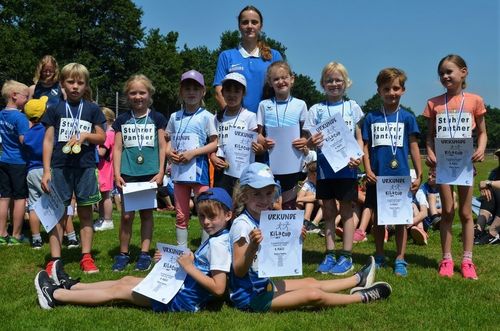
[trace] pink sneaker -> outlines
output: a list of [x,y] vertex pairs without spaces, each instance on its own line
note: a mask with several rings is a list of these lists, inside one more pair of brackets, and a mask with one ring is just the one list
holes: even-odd
[[463,261],[461,264],[461,271],[463,278],[468,279],[477,280],[478,278],[476,271],[476,268],[473,262],[471,261]]
[[365,232],[360,229],[356,229],[354,233],[353,240],[354,243],[357,243],[367,241],[366,234],[366,232]]
[[453,275],[453,267],[454,267],[452,259],[444,259],[440,262],[439,267],[439,275],[442,277],[447,277],[451,278]]
[[427,245],[427,233],[422,229],[415,226],[414,226],[410,228],[410,234],[414,241],[416,245]]

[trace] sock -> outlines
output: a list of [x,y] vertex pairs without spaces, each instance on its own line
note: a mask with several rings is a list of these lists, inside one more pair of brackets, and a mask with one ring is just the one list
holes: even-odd
[[129,253],[127,252],[120,252],[120,255],[127,256],[129,256]]
[[66,237],[67,235],[68,240],[76,240],[76,236],[75,231],[71,231],[73,232],[67,233]]
[[359,273],[359,272],[354,275],[356,278],[356,285],[357,287],[360,283],[361,281],[361,277]]
[[472,251],[464,251],[463,254],[463,259],[464,263],[465,261],[468,262],[472,262]]
[[451,253],[443,253],[443,260],[452,260],[452,256]]
[[340,256],[343,256],[348,259],[352,259],[352,252],[344,250],[341,250],[339,253]]
[[327,250],[326,253],[326,255],[331,255],[331,256],[335,257],[335,251],[333,250]]
[[209,236],[207,232],[203,230],[202,229],[201,238],[201,243],[202,243],[209,239]]
[[41,234],[39,233],[37,234],[32,234],[32,240],[33,242],[37,241],[41,241],[42,240],[41,238]]
[[103,219],[103,221],[109,223],[113,223],[113,220],[111,219]]
[[187,247],[188,232],[187,229],[176,228],[176,232],[177,244],[178,246]]

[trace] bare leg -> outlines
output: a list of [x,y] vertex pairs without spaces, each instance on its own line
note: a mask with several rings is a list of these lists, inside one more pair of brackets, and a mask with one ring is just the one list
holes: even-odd
[[463,250],[465,251],[472,252],[473,247],[474,235],[474,224],[472,216],[471,202],[472,200],[473,188],[468,186],[458,186],[459,206],[459,215],[462,225],[462,230]]
[[0,198],[0,235],[4,237],[7,236],[7,223],[8,213],[10,202],[10,198]]
[[12,221],[13,227],[12,236],[17,239],[21,238],[22,232],[22,227],[24,220],[25,209],[26,203],[26,199],[15,199],[13,204],[13,208]]
[[80,234],[81,242],[82,254],[90,253],[92,248],[93,233],[92,210],[92,205],[86,206],[82,206],[78,205],[78,213],[80,221]]
[[325,232],[326,250],[334,250],[335,246],[335,219],[338,213],[337,207],[336,203],[334,199],[329,199],[327,200],[322,200],[323,206],[323,213],[325,224]]
[[29,215],[29,219],[30,229],[32,234],[39,234],[40,232],[40,221],[34,210],[30,210]]
[[128,253],[129,249],[129,246],[132,234],[132,227],[133,221],[135,217],[135,212],[126,212],[122,210],[120,229],[119,237],[120,241],[120,252],[123,253]]
[[396,244],[397,254],[396,259],[404,259],[406,249],[407,239],[407,229],[406,225],[396,225],[396,240],[395,238]]
[[340,211],[343,222],[343,250],[350,252],[352,251],[354,230],[355,231],[352,205],[352,201],[340,201]]
[[441,245],[443,254],[447,253],[451,254],[452,232],[452,225],[455,211],[454,207],[453,190],[453,186],[441,184],[439,189],[442,203],[442,216],[440,225]]
[[153,232],[153,223],[154,225],[153,217],[153,213],[152,208],[148,210],[140,210],[141,226],[141,252],[148,252],[151,244]]
[[51,257],[56,258],[57,256],[57,258],[61,257],[61,252],[63,233],[64,232],[63,227],[68,216],[64,215],[58,224],[51,230],[49,238],[49,243],[51,255]]

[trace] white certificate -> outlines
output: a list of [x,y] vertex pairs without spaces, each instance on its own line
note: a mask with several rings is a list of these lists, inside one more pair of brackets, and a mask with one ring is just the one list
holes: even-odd
[[157,201],[156,197],[157,187],[157,182],[135,182],[133,183],[126,183],[122,189],[123,193],[124,207],[125,212],[140,210],[157,208]]
[[303,225],[304,215],[304,210],[299,210],[295,211],[289,210],[281,211],[264,211],[261,213],[259,229],[261,229],[263,238],[258,253],[258,277],[265,277],[297,276],[302,275],[302,242],[301,233]]
[[335,113],[333,116],[314,127],[314,133],[322,132],[324,140],[321,149],[333,170],[337,172],[347,166],[351,158],[358,159],[362,157],[363,153],[360,146],[347,126],[340,113]]
[[303,153],[292,146],[292,141],[300,137],[300,127],[298,123],[297,125],[286,127],[266,127],[267,138],[269,138],[277,142],[269,152],[269,161],[272,172],[276,175],[297,173],[301,171],[302,160],[303,158]]
[[378,225],[390,225],[403,224],[407,225],[413,223],[412,194],[410,190],[411,186],[411,176],[377,176],[377,181],[376,185],[377,193],[377,215]]
[[166,305],[175,296],[182,286],[186,276],[186,272],[177,262],[178,257],[184,253],[187,249],[182,247],[159,243],[156,245],[162,255],[161,260],[157,262],[149,273],[133,290],[133,291],[160,302]]
[[40,221],[48,234],[53,228],[62,218],[66,209],[61,198],[50,181],[50,193],[43,193],[39,199],[34,202],[33,208]]
[[229,166],[224,172],[228,175],[234,177],[239,178],[243,169],[249,164],[254,162],[255,158],[255,154],[252,150],[252,142],[257,140],[257,132],[230,127],[224,151],[225,155],[225,159]]
[[473,149],[473,143],[472,138],[435,138],[435,149],[437,162],[436,169],[436,183],[441,184],[472,186],[473,184],[473,165],[472,161]]
[[[171,176],[173,181],[186,182],[194,182],[196,179],[196,158],[193,158],[189,163],[185,164],[178,164],[172,163],[171,172]],[[186,133],[182,134],[174,134],[171,141],[172,147],[177,153],[181,153],[189,150],[193,150],[199,147],[199,143],[197,135],[193,133]]]

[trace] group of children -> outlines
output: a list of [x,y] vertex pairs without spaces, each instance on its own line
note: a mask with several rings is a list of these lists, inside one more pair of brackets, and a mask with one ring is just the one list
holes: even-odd
[[[113,122],[91,99],[88,70],[82,64],[70,63],[62,69],[59,78],[56,60],[49,58],[39,67],[41,82],[31,91],[26,85],[12,81],[6,82],[1,92],[8,103],[0,118],[3,151],[0,161],[1,180],[0,233],[2,241],[15,243],[20,237],[25,200],[30,191],[30,205],[41,192],[56,191],[67,207],[75,197],[79,216],[82,254],[81,267],[85,273],[99,272],[91,254],[93,231],[109,225],[110,163],[118,191],[132,182],[163,182],[166,161],[171,162],[175,201],[177,245],[187,246],[190,212],[189,203],[193,192],[198,201],[224,201],[205,210],[198,205],[198,215],[203,226],[202,243],[229,241],[228,251],[232,253],[232,270],[219,260],[213,272],[201,268],[196,252],[194,258],[182,257],[179,262],[190,276],[192,284],[219,296],[225,287],[225,274],[229,272],[231,299],[238,308],[257,311],[280,310],[303,306],[344,304],[387,297],[392,291],[387,283],[372,284],[363,274],[385,265],[384,246],[385,227],[377,224],[376,182],[378,176],[410,176],[409,154],[416,174],[410,189],[415,193],[420,186],[422,171],[417,140],[419,129],[414,115],[401,107],[400,100],[405,91],[406,74],[398,68],[382,69],[376,79],[378,93],[383,101],[382,108],[364,116],[358,104],[344,97],[351,84],[346,68],[342,64],[333,62],[325,66],[320,80],[327,99],[307,109],[305,102],[290,95],[295,78],[287,62],[277,61],[269,66],[266,78],[274,93],[271,98],[261,101],[256,114],[246,110],[243,101],[247,86],[246,77],[238,73],[229,73],[223,78],[221,91],[226,106],[215,116],[205,108],[203,100],[206,90],[203,74],[193,69],[181,75],[179,94],[182,108],[167,119],[151,108],[155,90],[151,81],[144,75],[134,75],[125,83],[124,90],[130,111],[123,113]],[[344,275],[353,269],[352,250],[355,231],[353,202],[358,199],[358,169],[363,161],[367,181],[365,203],[373,213],[376,255],[372,262],[354,276],[338,281],[295,280],[274,282],[256,277],[255,255],[262,239],[258,226],[261,211],[276,208],[295,209],[297,201],[296,183],[304,178],[301,171],[276,175],[277,185],[271,171],[273,163],[268,154],[277,146],[285,144],[304,154],[316,149],[315,198],[320,200],[325,229],[326,255],[317,272]],[[424,114],[428,119],[427,164],[436,167],[434,138],[454,137],[455,126],[450,124],[450,117],[466,118],[470,123],[467,132],[460,132],[460,137],[470,137],[475,129],[479,140],[471,161],[483,161],[487,138],[484,119],[485,109],[480,96],[464,92],[467,66],[459,55],[449,55],[439,62],[438,73],[446,93],[428,101]],[[140,280],[131,278],[100,284],[75,284],[62,270],[61,247],[63,233],[68,231],[66,213],[50,234],[51,260],[35,280],[41,305],[45,307],[64,302],[94,304],[120,299],[153,307],[158,311],[197,310],[203,302],[195,303],[189,309],[173,302],[166,306],[146,301],[129,290]],[[324,138],[322,133],[312,133],[314,126],[339,113],[364,154],[363,158],[351,159],[345,168],[335,172],[321,150]],[[257,139],[247,146],[259,159],[269,161],[269,166],[255,162],[241,172],[239,178],[227,174],[225,170],[236,165],[228,163],[226,147],[232,128],[257,133]],[[452,186],[440,184],[439,189],[442,207],[440,227],[443,257],[438,269],[441,276],[452,277],[454,266],[451,253],[451,225],[455,212]],[[470,208],[472,186],[458,186],[458,192],[464,251],[460,270],[464,278],[478,279],[472,260],[473,222]],[[122,272],[131,262],[129,249],[135,212],[122,209],[119,235],[120,247],[112,268]],[[153,262],[149,253],[153,232],[153,209],[139,210],[141,221],[141,251],[135,265],[136,270],[148,270]],[[13,179],[26,176],[26,163],[21,153],[24,140],[30,130],[37,133],[36,141],[37,176],[23,184]],[[407,276],[407,263],[404,258],[407,238],[407,226],[396,225],[397,254],[393,269],[396,275]],[[20,113],[31,94],[34,98],[46,95],[47,108],[32,115]],[[297,137],[290,142],[270,137],[273,128],[297,127]],[[335,253],[335,220],[339,215],[343,225],[343,248]],[[102,205],[103,219],[99,224],[92,224],[92,206],[100,201],[102,196],[106,197]],[[13,235],[8,237],[6,227],[7,209],[13,199]],[[350,297],[331,293],[359,285]],[[214,167],[214,185],[225,190],[210,189],[209,163]],[[98,180],[96,168],[105,169],[108,165],[107,179]],[[227,194],[233,194],[235,209],[228,207],[227,201]],[[120,297],[101,296],[104,288]],[[231,218],[231,213],[236,213],[229,232],[225,230]],[[203,243],[197,254],[208,254]],[[440,123],[448,123],[445,131]]]

